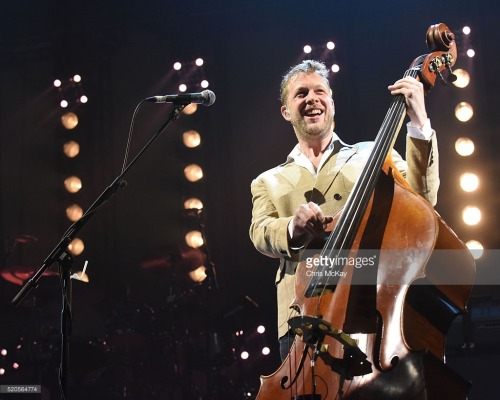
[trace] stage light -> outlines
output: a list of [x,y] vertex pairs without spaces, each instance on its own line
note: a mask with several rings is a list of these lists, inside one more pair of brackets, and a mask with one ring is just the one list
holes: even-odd
[[203,80],[200,84],[201,87],[205,89],[206,88],[209,86],[209,82],[207,80]]
[[193,281],[197,283],[201,283],[205,280],[207,276],[206,272],[206,268],[205,266],[201,266],[190,272],[189,271],[188,275],[191,279]]
[[88,101],[88,97],[86,95],[82,95],[80,98],[80,102],[83,103],[87,103]]
[[63,109],[64,108],[68,107],[68,101],[64,100],[63,99],[60,103],[60,105]]
[[77,83],[81,82],[82,79],[80,75],[76,74],[75,76],[74,74],[73,81]]
[[82,182],[80,178],[76,176],[71,176],[67,178],[66,178],[64,182],[64,185],[67,191],[71,193],[77,193],[82,187]]
[[63,145],[63,150],[65,155],[69,158],[73,158],[77,156],[80,152],[80,148],[79,144],[75,141],[72,140],[67,142]]
[[187,90],[187,86],[184,84],[180,84],[179,87],[179,91],[181,92],[185,92]]
[[303,48],[304,53],[308,54],[311,53],[312,49],[313,48],[309,45],[305,45]]
[[472,192],[476,190],[478,188],[479,184],[479,179],[477,175],[473,173],[467,172],[469,173],[465,173],[460,176],[460,185],[463,190],[467,192]]
[[462,215],[463,221],[468,225],[475,225],[479,223],[481,219],[481,212],[478,207],[472,206],[466,206],[463,210]]
[[466,71],[462,69],[455,69],[453,73],[457,78],[453,83],[456,87],[463,88],[465,88],[470,82],[470,76],[467,71]]
[[482,256],[484,252],[484,248],[482,244],[479,241],[475,240],[470,240],[466,242],[467,249],[468,248],[469,249],[474,259],[478,259]]
[[336,73],[339,72],[340,68],[338,64],[333,64],[331,68],[332,72]]
[[199,165],[195,164],[191,164],[187,166],[186,166],[184,170],[184,173],[187,180],[191,182],[195,182],[198,181],[203,178],[203,171],[201,167]]
[[264,347],[262,350],[262,354],[264,355],[268,355],[270,354],[270,350],[269,347]]
[[469,35],[471,32],[471,28],[467,26],[464,26],[462,30],[462,31],[465,35]]
[[242,358],[240,359],[247,360],[249,357],[249,353],[246,351],[242,351],[240,357]]
[[0,368],[0,375],[4,375],[5,373],[5,369],[4,368]]
[[201,137],[199,133],[197,131],[193,130],[189,130],[184,132],[182,137],[184,145],[189,148],[194,148],[200,145],[201,141]]
[[0,351],[0,355],[5,356],[8,354],[7,349],[1,349]]
[[204,64],[204,60],[201,58],[197,58],[195,62],[196,65],[198,66],[202,66]]
[[180,70],[182,68],[182,64],[179,62],[175,62],[173,65],[174,70]]
[[473,58],[475,55],[475,51],[473,49],[469,49],[468,51],[467,49],[467,56],[471,58]]
[[465,102],[460,102],[455,108],[455,115],[458,120],[462,122],[466,122],[470,120],[472,118],[473,114],[473,109],[471,105],[469,103]]
[[203,210],[203,204],[201,200],[197,198],[193,197],[186,200],[185,199],[184,205],[184,209],[188,210],[193,209]]
[[12,366],[14,370],[15,369],[17,369],[21,366],[16,362],[14,362]]
[[59,79],[55,79],[57,80],[54,80],[53,84],[55,87],[59,87],[63,84],[62,83]]
[[83,209],[77,204],[72,204],[66,208],[66,215],[68,219],[72,222],[75,222],[80,219],[83,215]]
[[331,41],[329,41],[326,45],[327,49],[332,50],[335,48],[335,44]]
[[260,334],[263,334],[265,331],[265,327],[263,325],[259,325],[257,328],[257,332]]
[[83,242],[80,238],[76,238],[72,240],[72,241],[67,247],[71,254],[75,255],[76,256],[80,255],[84,250],[84,246],[85,247]]
[[461,156],[469,156],[473,153],[475,149],[474,142],[470,139],[465,137],[461,137],[456,140],[455,145],[455,149],[457,153]]
[[188,232],[185,236],[185,241],[187,245],[193,248],[197,248],[202,247],[204,243],[202,235],[200,231],[195,230]]
[[67,129],[69,130],[73,129],[77,126],[79,121],[78,117],[75,113],[71,112],[67,112],[62,115],[61,118],[62,125]]
[[191,115],[197,111],[198,105],[199,104],[193,103],[189,104],[181,111],[186,115]]

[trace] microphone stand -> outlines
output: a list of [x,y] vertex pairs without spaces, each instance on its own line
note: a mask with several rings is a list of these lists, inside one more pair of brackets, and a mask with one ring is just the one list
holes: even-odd
[[30,291],[32,289],[38,286],[38,282],[45,270],[52,266],[56,261],[59,265],[61,278],[62,292],[61,333],[61,364],[59,374],[61,393],[62,400],[67,399],[68,389],[69,347],[71,332],[71,269],[73,258],[67,247],[93,216],[98,209],[116,193],[119,188],[125,187],[127,183],[123,178],[130,169],[139,159],[143,154],[156,140],[169,124],[178,118],[181,111],[185,108],[187,104],[176,104],[170,114],[168,119],[139,152],[121,173],[101,194],[94,202],[79,220],[72,224],[65,233],[60,241],[45,260],[39,270],[27,281],[16,295],[11,302],[15,306],[19,305]]
[[[206,356],[205,365],[207,377],[207,399],[215,399],[214,394],[215,385],[214,383],[219,377],[214,373],[219,372],[215,367],[211,365],[211,357],[217,357],[216,352],[222,350],[217,348],[220,340],[219,335],[215,328],[213,316],[214,302],[215,301],[214,294],[217,294],[220,288],[218,283],[215,265],[211,257],[206,235],[206,227],[202,218],[203,209],[196,209],[196,214],[204,245],[203,246],[206,258],[205,263],[207,279],[205,298],[208,309],[206,315],[207,319],[206,330],[206,347],[207,351]],[[222,342],[221,346],[227,345]]]

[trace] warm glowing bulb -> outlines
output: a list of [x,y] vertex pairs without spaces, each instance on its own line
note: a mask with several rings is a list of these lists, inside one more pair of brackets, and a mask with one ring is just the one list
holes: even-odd
[[469,103],[465,102],[461,102],[456,106],[455,111],[455,115],[458,120],[462,122],[466,122],[470,120],[472,118],[473,114],[473,109],[471,105]]
[[198,104],[196,103],[190,103],[182,110],[182,114],[183,113],[187,115],[190,115],[196,112],[198,107]]
[[83,208],[76,204],[72,204],[66,208],[66,215],[67,217],[71,222],[75,222],[81,218],[83,214]]
[[477,175],[473,173],[465,173],[460,176],[460,185],[463,190],[467,192],[472,192],[476,190],[478,188],[479,184],[479,179]]
[[465,35],[469,35],[471,32],[471,28],[467,26],[464,26],[462,30],[462,31]]
[[333,64],[331,68],[332,72],[336,73],[339,72],[340,68],[338,64]]
[[191,164],[187,166],[186,166],[184,170],[185,176],[188,181],[193,182],[199,181],[199,180],[203,178],[203,171],[201,167],[199,165],[195,164]]
[[206,268],[205,266],[201,266],[190,272],[189,271],[188,275],[193,281],[199,283],[203,282],[206,278],[207,276],[206,272]]
[[201,58],[197,58],[195,62],[196,65],[198,66],[202,66],[204,64],[204,60]]
[[196,209],[200,210],[203,209],[203,204],[201,200],[193,197],[186,200],[185,199],[184,205],[184,209],[188,210],[191,209]]
[[466,50],[468,51],[466,52],[468,57],[473,58],[475,55],[475,51],[472,49],[468,49],[470,50]]
[[72,240],[72,241],[68,246],[68,251],[69,249],[70,253],[76,256],[81,254],[84,250],[84,245],[83,241],[79,238],[76,238]]
[[74,74],[73,81],[77,83],[81,82],[82,79],[80,75],[76,74],[75,76]]
[[174,70],[180,70],[182,68],[182,64],[179,62],[175,62],[173,66]]
[[484,252],[484,248],[482,244],[479,241],[475,240],[470,240],[466,242],[467,249],[468,248],[469,249],[474,259],[478,259],[482,256]]
[[187,86],[184,84],[180,84],[179,87],[179,91],[181,92],[185,92],[187,90]]
[[202,80],[202,82],[200,84],[201,87],[205,89],[208,88],[209,84],[210,83],[206,80]]
[[80,152],[80,148],[79,144],[75,141],[72,140],[67,142],[63,145],[63,150],[65,155],[69,158],[73,158],[77,156]]
[[69,103],[67,102],[69,101],[63,100],[60,102],[60,106],[63,108],[64,108],[68,107]]
[[309,45],[305,45],[303,48],[304,53],[308,54],[311,53],[312,49],[313,48]]
[[468,225],[475,225],[479,223],[481,219],[481,212],[478,207],[472,206],[469,206],[465,207],[462,213],[462,217],[464,222]]
[[328,48],[326,49],[332,50],[336,47],[335,46],[334,42],[330,41],[329,41],[326,46]]
[[83,103],[87,103],[88,101],[88,97],[86,95],[82,95],[80,98],[80,102]]
[[79,121],[78,117],[75,113],[71,112],[66,112],[61,116],[61,120],[62,124],[65,128],[69,130],[73,129],[77,126]]
[[71,176],[67,178],[66,178],[64,182],[64,185],[67,191],[71,193],[77,193],[82,187],[82,183],[81,179],[75,176]]
[[470,76],[467,71],[466,71],[462,69],[457,69],[453,71],[454,74],[457,78],[453,83],[456,87],[463,88],[467,86],[469,84],[470,80]]
[[63,84],[62,83],[59,79],[55,79],[57,80],[54,80],[53,84],[55,87],[59,87]]
[[455,145],[455,149],[457,153],[461,156],[467,156],[471,155],[474,151],[475,149],[474,142],[470,139],[465,137],[461,137],[456,140]]
[[203,246],[204,242],[203,237],[201,232],[196,230],[195,230],[188,232],[185,236],[185,241],[187,245],[194,248],[198,248],[202,246]]
[[201,141],[201,137],[199,133],[197,131],[193,130],[189,130],[185,132],[184,132],[182,136],[183,142],[186,147],[190,148],[194,148],[200,145]]

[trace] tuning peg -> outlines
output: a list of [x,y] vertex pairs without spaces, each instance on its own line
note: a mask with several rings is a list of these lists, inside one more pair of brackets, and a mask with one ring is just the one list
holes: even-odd
[[441,72],[442,71],[437,71],[437,73],[441,80],[442,85],[447,86],[448,84],[447,80],[445,80]]
[[450,66],[448,69],[449,70],[449,74],[447,78],[448,82],[452,83],[456,81],[458,79],[456,75],[453,72]]

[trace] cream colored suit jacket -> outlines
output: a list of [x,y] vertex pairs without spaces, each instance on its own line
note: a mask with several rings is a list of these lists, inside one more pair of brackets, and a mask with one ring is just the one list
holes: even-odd
[[[294,294],[294,273],[297,266],[297,252],[290,248],[289,243],[288,225],[299,205],[312,201],[318,204],[325,215],[333,215],[343,207],[349,194],[361,172],[372,149],[373,142],[364,142],[351,146],[343,144],[339,151],[335,150],[317,173],[316,177],[304,167],[297,165],[290,156],[286,162],[259,175],[251,184],[253,206],[250,236],[257,250],[268,256],[281,259],[276,278],[278,301],[278,333],[281,338],[288,330],[287,320],[296,314],[290,307]],[[438,153],[436,138],[434,133],[430,141],[421,140],[407,137],[406,161],[397,153],[393,151],[393,162],[414,190],[435,206],[439,186]]]

